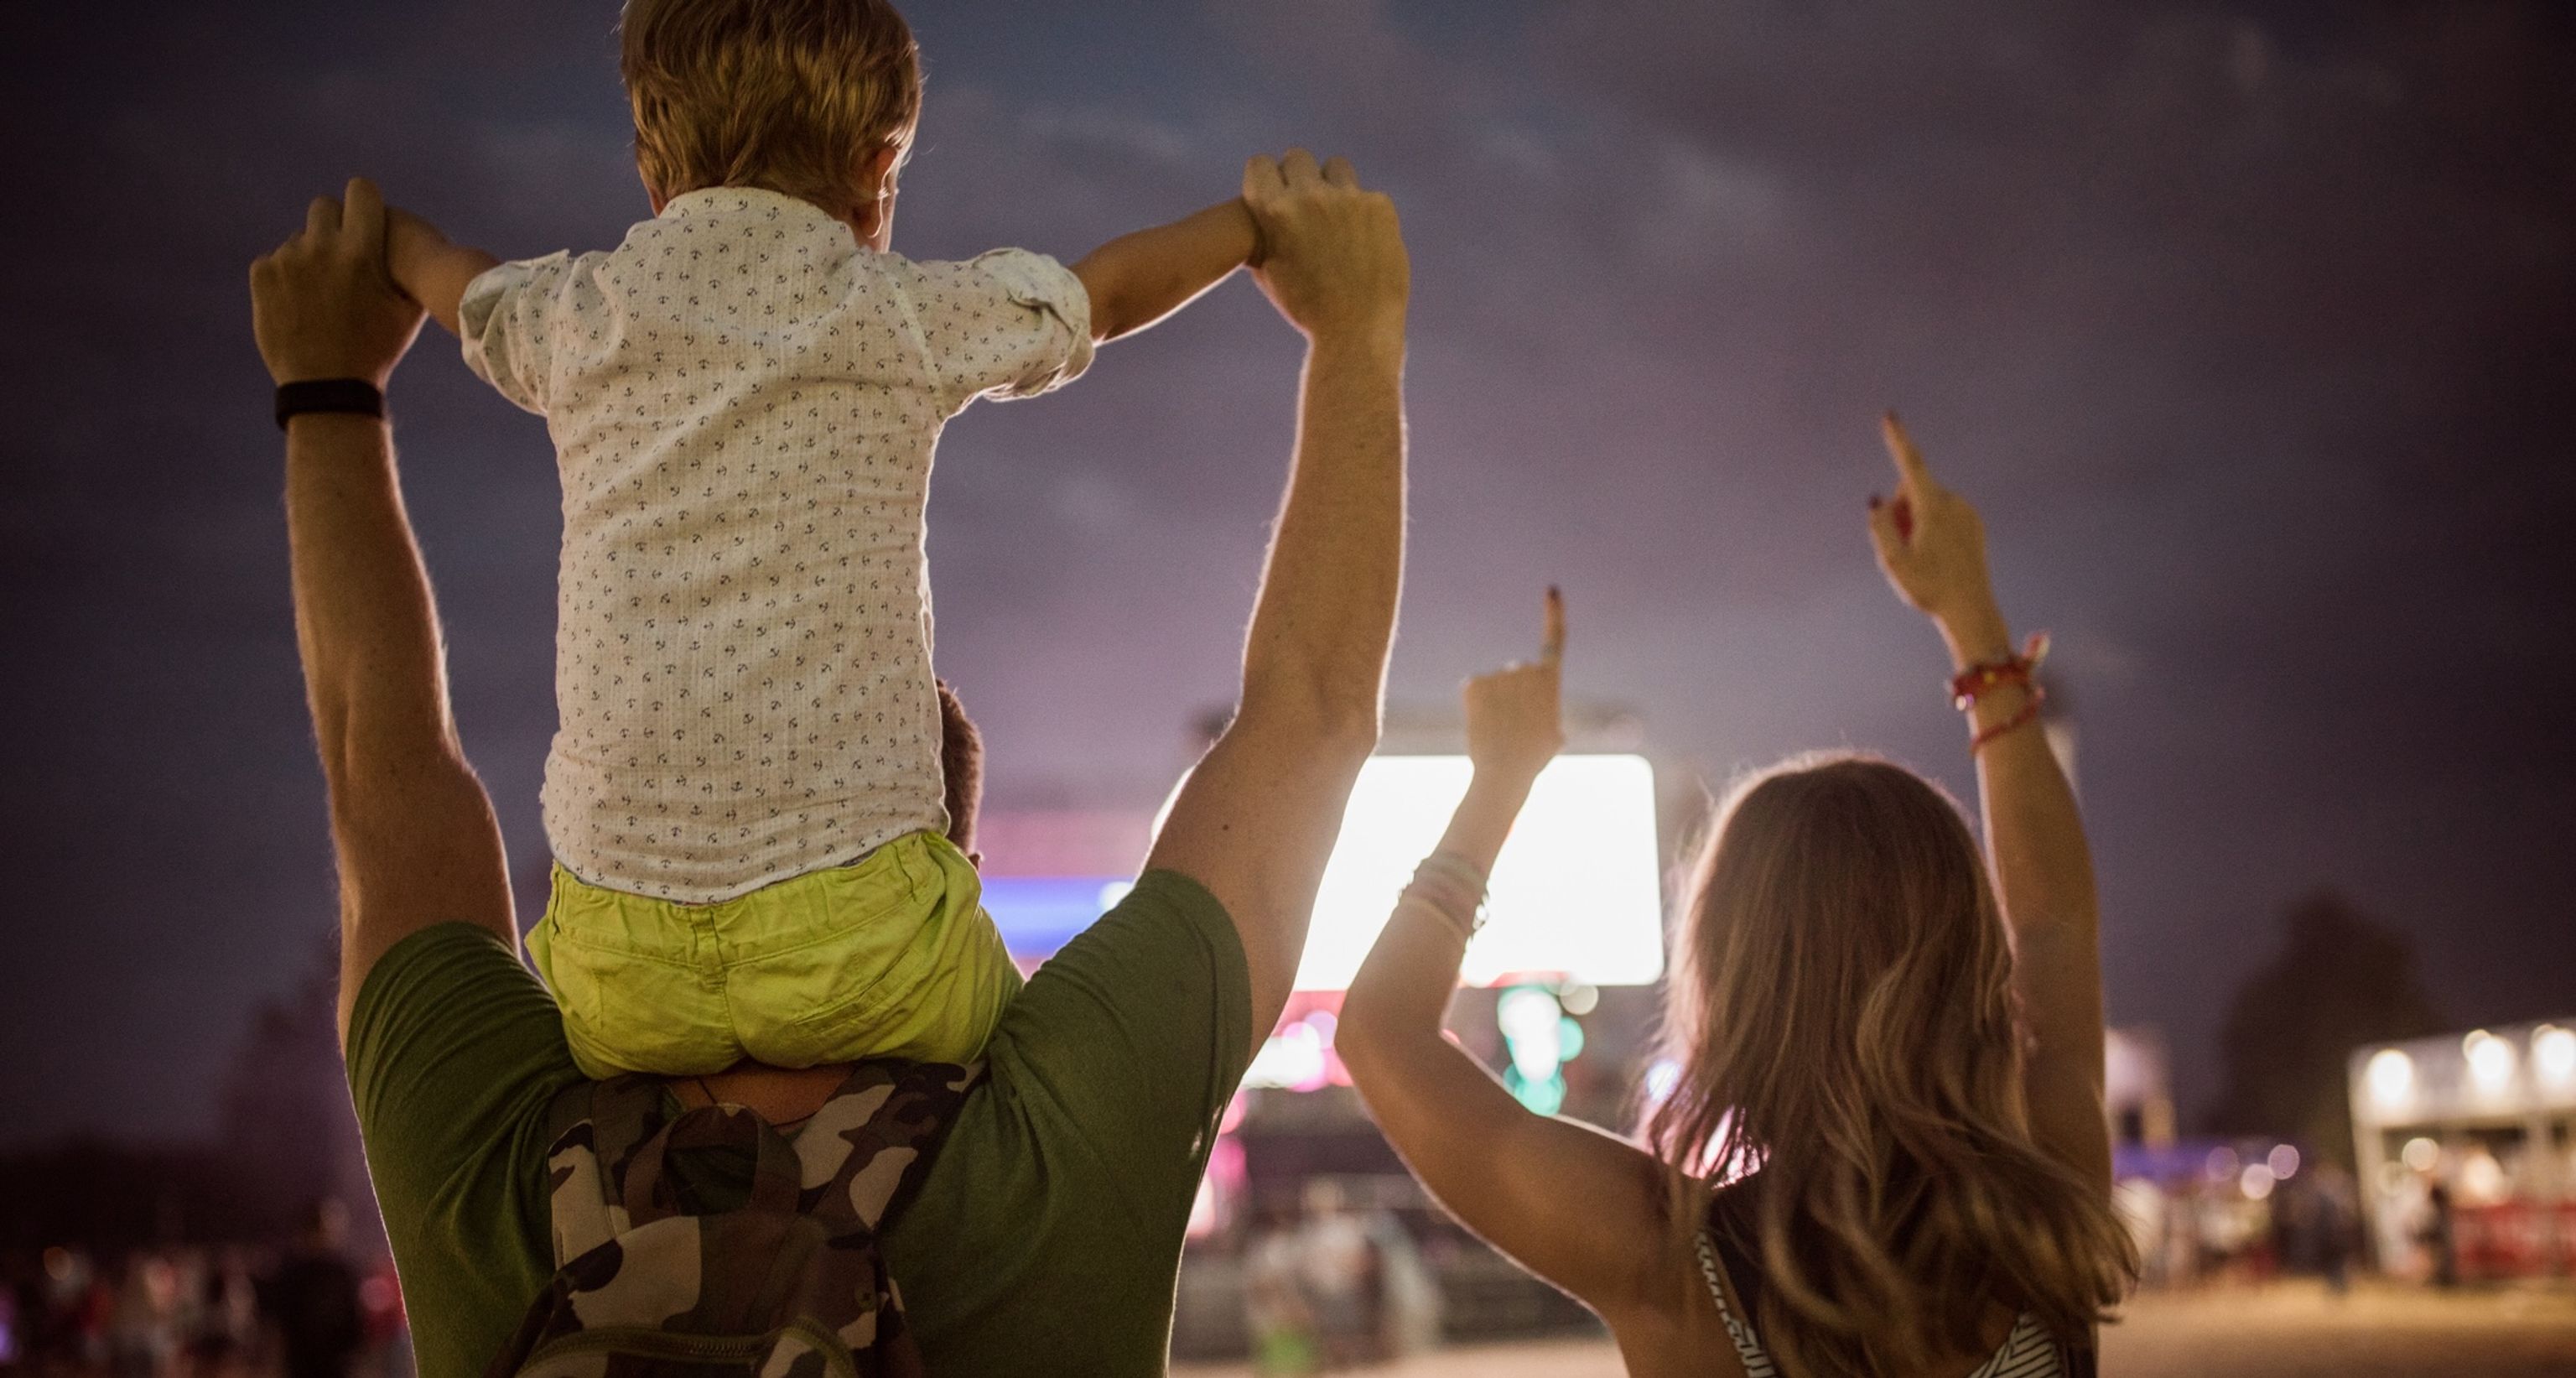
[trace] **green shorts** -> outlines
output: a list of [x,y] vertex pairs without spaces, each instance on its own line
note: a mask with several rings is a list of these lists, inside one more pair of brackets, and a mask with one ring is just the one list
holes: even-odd
[[[1042,966],[1004,1012],[985,1052],[986,1068],[911,1201],[885,1228],[882,1244],[932,1373],[942,1378],[1058,1373],[1120,1377],[1164,1372],[1184,1229],[1221,1114],[1247,1066],[1251,1039],[1248,979],[1240,941],[1224,909],[1196,882],[1172,872],[1148,872],[1129,896]],[[357,992],[346,1044],[351,1086],[375,1191],[400,1274],[421,1378],[479,1378],[552,1272],[544,1127],[551,1097],[579,1077],[554,1003],[534,976],[484,929],[450,923],[405,938],[376,963]]]
[[590,885],[557,864],[548,911],[526,939],[530,957],[558,1001],[572,1055],[584,1074],[600,1080],[629,1071],[685,1077],[716,1073],[747,1059],[789,1069],[883,1057],[962,1064],[976,1059],[1021,980],[997,929],[980,904],[980,877],[956,847],[938,833],[916,832],[888,841],[851,864],[812,871],[715,904],[683,904]]

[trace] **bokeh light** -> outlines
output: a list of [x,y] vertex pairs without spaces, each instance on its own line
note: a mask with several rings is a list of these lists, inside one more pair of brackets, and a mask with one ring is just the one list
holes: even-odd
[[2412,1058],[2403,1051],[2391,1048],[2382,1050],[2372,1056],[2366,1065],[2366,1079],[2374,1102],[2382,1108],[2394,1108],[2404,1105],[2411,1099],[2415,1080],[2415,1070]]
[[2480,1091],[2494,1093],[2506,1089],[2512,1082],[2518,1059],[2513,1043],[2481,1029],[2472,1032],[2463,1039],[2463,1048],[2472,1078]]
[[2534,1031],[2531,1041],[2532,1063],[2538,1079],[2545,1085],[2555,1088],[2576,1085],[2576,1030],[2550,1025],[2541,1025]]

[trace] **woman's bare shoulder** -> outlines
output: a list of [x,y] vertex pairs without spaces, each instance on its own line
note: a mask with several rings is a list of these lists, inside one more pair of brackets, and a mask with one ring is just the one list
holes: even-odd
[[1652,1287],[1629,1314],[1607,1319],[1630,1378],[1739,1378],[1745,1371],[1707,1294],[1694,1256],[1668,1257],[1662,1275],[1666,1285]]

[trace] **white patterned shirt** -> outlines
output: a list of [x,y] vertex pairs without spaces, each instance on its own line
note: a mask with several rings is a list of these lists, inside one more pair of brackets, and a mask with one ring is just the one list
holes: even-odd
[[904,833],[945,828],[923,528],[934,447],[945,421],[977,396],[1033,397],[1077,376],[1091,359],[1090,302],[1079,280],[1051,258],[1005,249],[964,262],[916,262],[862,247],[846,225],[809,203],[764,189],[714,188],[676,197],[613,250],[502,264],[472,282],[460,307],[465,362],[515,404],[547,416],[560,463],[564,523],[557,640],[558,728],[546,766],[542,809],[556,859],[591,884],[688,903],[710,903],[853,858]]

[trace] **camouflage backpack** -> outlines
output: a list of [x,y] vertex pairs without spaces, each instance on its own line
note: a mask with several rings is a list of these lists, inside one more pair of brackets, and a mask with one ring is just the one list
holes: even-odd
[[[707,1106],[669,1115],[662,1081],[641,1076],[575,1084],[555,1098],[548,1158],[555,1275],[489,1371],[491,1378],[917,1378],[923,1367],[876,1243],[876,1229],[901,1187],[933,1150],[979,1069],[880,1060],[862,1064],[790,1139],[741,1106]],[[690,1183],[689,1156],[722,1149],[753,1164],[747,1200],[735,1209],[707,1209]]]

